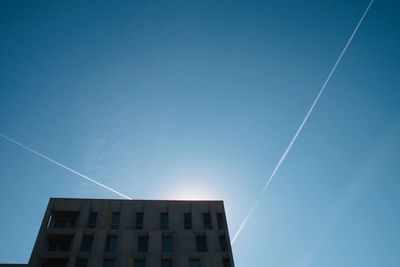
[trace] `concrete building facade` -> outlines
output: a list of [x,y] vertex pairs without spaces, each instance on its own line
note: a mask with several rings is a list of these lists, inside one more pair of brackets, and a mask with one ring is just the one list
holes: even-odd
[[234,265],[223,201],[178,201],[146,200],[116,200],[51,198],[45,213],[29,262],[29,266],[36,267],[93,267],[98,266],[111,267],[233,267]]

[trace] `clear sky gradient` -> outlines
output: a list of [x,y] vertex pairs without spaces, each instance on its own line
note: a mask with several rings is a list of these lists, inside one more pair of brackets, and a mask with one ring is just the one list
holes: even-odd
[[[300,123],[367,5],[369,0],[337,1],[15,1],[0,1],[0,132],[52,158],[133,198],[144,199],[221,199],[225,201],[231,238],[252,205]],[[360,266],[398,267],[400,260],[400,176],[400,92],[398,82],[400,66],[400,1],[376,0],[305,127],[254,214],[233,247],[236,266],[313,267]],[[49,197],[119,198],[118,196],[79,177],[5,140],[0,138],[0,209],[2,213],[0,232],[0,262],[27,262]]]

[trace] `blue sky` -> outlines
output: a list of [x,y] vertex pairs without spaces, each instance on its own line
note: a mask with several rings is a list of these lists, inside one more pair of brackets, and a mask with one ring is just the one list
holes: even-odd
[[[348,38],[368,4],[366,0],[342,1],[275,1],[0,1],[0,132],[49,156],[134,198],[145,199],[181,199],[190,198],[221,199],[225,201],[231,238],[236,231],[300,123]],[[233,247],[236,266],[316,267],[345,266],[398,266],[400,245],[400,183],[399,179],[400,93],[398,83],[400,64],[399,1],[376,0],[300,136],[254,214]],[[3,215],[0,230],[0,262],[27,262],[49,197],[116,198],[114,194],[92,184],[0,138],[0,209]]]

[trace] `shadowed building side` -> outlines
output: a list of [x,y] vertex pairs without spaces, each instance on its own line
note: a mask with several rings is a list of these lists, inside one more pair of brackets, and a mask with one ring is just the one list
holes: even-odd
[[123,266],[140,267],[233,267],[234,265],[223,201],[118,200],[51,198],[47,207],[29,263],[33,267],[78,267],[93,266],[116,267]]

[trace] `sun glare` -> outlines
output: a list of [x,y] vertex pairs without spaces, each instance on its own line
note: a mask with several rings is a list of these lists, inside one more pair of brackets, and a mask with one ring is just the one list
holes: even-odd
[[178,186],[170,192],[169,197],[178,200],[215,200],[220,199],[211,189],[211,188],[199,183],[194,183],[192,182],[187,184],[183,184]]

